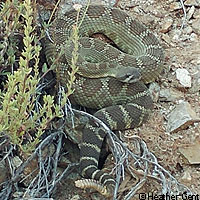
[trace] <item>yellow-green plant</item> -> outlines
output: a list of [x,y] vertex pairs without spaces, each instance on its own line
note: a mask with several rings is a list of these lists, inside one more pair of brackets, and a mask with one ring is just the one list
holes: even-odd
[[[12,38],[13,35],[14,37],[14,31],[15,31],[21,27],[21,23],[19,22],[19,18],[21,14],[23,7],[17,0],[13,0],[13,1],[8,0],[4,2],[6,3],[1,3],[0,6],[0,37],[1,41],[0,46],[0,64],[2,68],[0,70],[0,75],[1,75],[5,74],[3,73],[4,67],[11,68],[12,68],[15,61],[16,43]],[[6,52],[7,57],[5,59],[4,55]],[[8,40],[12,40],[13,41],[11,42]]]
[[71,95],[74,91],[72,88],[73,83],[74,83],[76,78],[75,75],[77,73],[78,69],[77,63],[78,59],[78,52],[79,44],[78,46],[79,36],[79,30],[83,20],[84,20],[85,15],[87,10],[90,3],[90,0],[89,0],[85,11],[82,17],[82,19],[79,19],[80,15],[80,10],[82,6],[80,5],[76,5],[74,6],[77,12],[77,16],[76,21],[72,30],[72,34],[70,38],[74,46],[74,48],[72,52],[71,68],[71,71],[68,71],[69,79],[67,85],[67,96]]
[[[48,94],[43,97],[43,105],[40,105],[37,111],[34,109],[38,101],[37,87],[39,83],[39,55],[41,48],[39,44],[38,45],[38,40],[35,34],[35,30],[33,20],[34,11],[30,0],[25,0],[23,4],[19,3],[17,8],[20,9],[20,14],[24,19],[24,26],[23,24],[24,36],[23,41],[24,45],[24,49],[20,57],[19,62],[19,67],[17,71],[15,71],[7,76],[8,80],[6,86],[6,91],[1,92],[0,96],[1,100],[0,107],[0,133],[5,134],[9,136],[12,143],[18,145],[22,151],[26,152],[30,152],[34,150],[35,146],[38,144],[40,136],[42,135],[49,122],[56,116],[60,117],[62,116],[61,107],[54,103],[54,98]],[[35,137],[31,138],[23,145],[23,138],[26,134],[26,141],[30,131],[35,132]],[[32,67],[30,63],[34,63]],[[11,1],[8,2],[12,5]],[[9,22],[8,24],[5,26],[9,26]]]
[[67,85],[67,96],[69,96],[75,91],[72,88],[73,83],[74,83],[76,78],[75,76],[76,72],[77,74],[78,68],[76,64],[78,59],[78,39],[79,41],[78,28],[77,24],[78,22],[78,18],[80,10],[78,10],[77,17],[77,21],[73,28],[73,29],[72,33],[71,38],[70,38],[74,45],[74,48],[72,52],[71,69],[71,71],[68,71],[69,79]]
[[[44,132],[50,122],[56,117],[62,117],[62,108],[66,103],[67,97],[73,93],[74,91],[72,86],[75,80],[75,75],[78,70],[77,64],[78,56],[78,44],[79,36],[78,32],[82,21],[79,21],[80,8],[77,9],[77,20],[71,35],[70,39],[74,45],[74,49],[72,55],[71,69],[69,73],[69,79],[67,85],[67,93],[62,95],[62,100],[59,105],[55,104],[54,97],[49,95],[44,95],[42,106],[38,101],[38,87],[40,79],[46,72],[43,75],[39,74],[39,56],[41,48],[39,44],[39,40],[35,33],[35,27],[33,17],[35,12],[34,7],[36,1],[26,0],[22,3],[16,0],[9,0],[4,4],[2,4],[2,8],[0,12],[0,16],[5,22],[6,31],[4,36],[6,41],[10,35],[9,32],[13,33],[19,28],[23,27],[24,35],[23,40],[24,48],[19,59],[19,68],[15,71],[7,75],[7,82],[4,91],[0,91],[0,134],[6,134],[10,139],[11,143],[19,146],[22,151],[31,153],[35,148],[35,147],[40,141],[40,137]],[[12,21],[10,19],[9,8],[13,6],[14,4],[17,14]],[[60,53],[52,62],[54,68],[59,60]],[[10,63],[12,64],[17,62],[14,54],[12,51],[12,59]],[[18,22],[20,15],[24,20],[24,22]],[[13,24],[17,21],[18,25],[16,26]],[[65,46],[61,50],[62,53]],[[28,133],[34,133],[34,137],[33,135]]]

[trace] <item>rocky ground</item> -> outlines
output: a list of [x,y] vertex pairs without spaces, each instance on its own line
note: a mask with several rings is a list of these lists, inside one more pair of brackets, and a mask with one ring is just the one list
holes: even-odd
[[[149,152],[153,153],[157,159],[158,163],[180,183],[185,185],[195,194],[200,194],[200,111],[200,22],[200,0],[107,0],[91,0],[91,3],[99,3],[114,6],[124,10],[144,24],[158,37],[164,49],[166,54],[163,73],[156,82],[149,85],[150,91],[154,100],[154,110],[148,122],[142,126],[136,129],[127,131],[120,135],[122,139],[134,153],[136,150],[134,141],[136,137],[140,138],[145,141]],[[72,173],[69,177],[62,179],[61,183],[57,186],[57,190],[53,197],[54,199],[59,200],[73,199],[74,200],[85,200],[106,199],[92,191],[79,189],[75,187],[74,180],[80,178],[76,173]],[[140,171],[135,170],[132,176],[126,171],[124,180],[120,187],[118,199],[123,199],[128,190],[136,185],[142,176]],[[133,199],[138,199],[138,193],[155,193],[161,190],[161,186],[160,182],[152,176],[146,176],[144,185],[142,185]],[[62,1],[65,8],[68,9],[75,3],[80,3],[85,4],[87,0],[65,0],[66,2]],[[48,1],[37,1],[50,12],[54,8],[54,4]],[[105,166],[110,171],[114,166],[114,162],[111,154],[107,160]],[[65,145],[68,152],[70,147]]]
[[[153,96],[155,104],[154,105],[155,109],[149,121],[141,127],[135,130],[126,131],[124,139],[132,149],[132,139],[136,134],[145,141],[150,151],[155,154],[159,163],[167,170],[181,183],[190,188],[192,192],[200,194],[200,130],[200,125],[199,121],[200,117],[200,60],[199,56],[200,52],[200,1],[196,0],[177,1],[171,0],[119,0],[109,2],[124,10],[147,26],[150,30],[154,32],[160,40],[166,53],[165,65],[165,71],[156,83],[150,84],[150,90]],[[77,199],[96,199],[87,191],[75,190],[69,195],[66,184],[63,184],[56,196],[61,200],[65,199],[62,195],[68,193],[68,198]],[[157,186],[148,179],[139,192],[151,192],[156,191]],[[125,184],[119,189],[122,191],[135,182],[131,182],[129,184]],[[111,161],[107,161],[106,166],[112,165]],[[126,179],[130,180],[130,175],[126,175]],[[123,199],[123,192],[120,198]],[[134,199],[138,199],[137,195]],[[100,197],[95,198],[100,199]]]

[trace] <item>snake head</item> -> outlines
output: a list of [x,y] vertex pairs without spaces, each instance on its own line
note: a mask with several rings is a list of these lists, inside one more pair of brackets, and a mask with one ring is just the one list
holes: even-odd
[[139,71],[139,69],[132,67],[125,67],[127,68],[123,68],[119,69],[116,75],[116,77],[119,81],[127,83],[133,83],[139,81],[141,79],[141,75]]

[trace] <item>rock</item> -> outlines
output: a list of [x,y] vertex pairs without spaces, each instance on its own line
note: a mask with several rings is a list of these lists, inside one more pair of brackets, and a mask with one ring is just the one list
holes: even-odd
[[198,136],[196,139],[195,137],[195,143],[183,145],[184,146],[179,147],[179,151],[187,160],[190,164],[200,164],[200,141]]
[[198,37],[197,34],[193,33],[191,33],[190,37],[190,41],[194,41],[192,42],[197,41],[198,41]]
[[[57,14],[59,15],[57,16],[61,16],[67,12],[71,9],[72,9],[75,4],[77,8],[78,4],[84,6],[88,4],[88,0],[62,0],[59,5],[58,11],[59,10]],[[113,5],[117,4],[117,0],[101,1],[103,0],[92,0],[92,4],[95,5],[100,5],[115,6]]]
[[154,82],[152,83],[151,83],[149,87],[149,91],[153,100],[153,102],[157,102],[158,101],[160,88],[159,84],[155,82]]
[[193,16],[195,19],[200,18],[200,9],[196,9],[193,15]]
[[176,30],[174,30],[170,32],[172,36],[173,42],[179,42],[181,37],[182,31],[178,29]]
[[190,39],[190,35],[186,34],[182,34],[180,38],[181,41],[185,41],[189,39]]
[[200,18],[193,20],[192,25],[192,27],[195,33],[200,35]]
[[170,11],[179,10],[177,9],[182,9],[182,6],[180,2],[174,2],[170,4]]
[[185,171],[181,179],[182,181],[186,182],[190,182],[192,179],[190,174],[189,171]]
[[184,29],[183,28],[184,34],[191,34],[193,30],[191,26],[187,25]]
[[186,128],[190,125],[195,123],[196,122],[200,122],[200,117],[199,119],[189,103],[184,101],[177,105],[176,105],[175,109],[170,113],[168,117],[167,128],[167,132],[174,133],[172,132],[177,132]]
[[171,18],[169,18],[165,20],[161,26],[161,28],[160,32],[165,33],[167,33],[170,29],[173,23],[173,19]]
[[191,87],[191,76],[190,76],[188,71],[186,69],[178,68],[176,71],[176,77],[179,81],[182,86],[187,87]]
[[178,100],[182,98],[183,94],[179,91],[175,89],[169,88],[164,88],[166,89],[161,89],[160,92],[159,97],[160,101],[175,102],[173,101]]
[[187,14],[187,20],[190,20],[192,17],[195,11],[195,7],[193,5],[189,10]]
[[199,91],[200,91],[200,66],[197,66],[196,68],[196,72],[192,74],[194,75],[192,76],[193,80],[192,86],[189,90],[190,93],[195,93]]
[[172,44],[171,37],[170,38],[168,34],[162,34],[162,36],[161,36],[164,41],[169,45],[175,47],[176,46],[173,42]]
[[185,6],[195,6],[199,7],[200,5],[200,0],[186,0],[184,3]]

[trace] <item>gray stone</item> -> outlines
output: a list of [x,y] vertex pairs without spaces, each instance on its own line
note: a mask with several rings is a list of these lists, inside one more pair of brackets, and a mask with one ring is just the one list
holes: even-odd
[[191,26],[187,25],[183,30],[184,30],[184,34],[191,34],[193,30]]
[[172,41],[177,43],[178,42],[182,39],[181,38],[182,31],[178,29],[176,30],[170,31],[172,39]]
[[165,19],[161,26],[160,32],[165,33],[167,33],[170,29],[173,23],[173,19],[172,18],[169,18]]
[[192,27],[195,33],[200,35],[200,18],[193,20],[192,25]]
[[185,170],[187,171],[184,171],[183,176],[181,178],[182,181],[187,182],[191,182],[192,178],[189,172],[189,170]]
[[192,79],[193,78],[192,86],[189,90],[190,93],[195,93],[199,91],[200,91],[200,66],[198,66],[196,67],[196,71],[197,72],[193,73]]
[[200,0],[186,0],[184,3],[184,5],[189,6],[195,6],[199,7],[200,5]]
[[[78,4],[84,6],[88,4],[88,0],[62,0],[60,4],[59,5],[59,10],[58,15],[61,15],[65,13],[74,7],[74,5]],[[118,2],[115,0],[91,0],[90,3],[90,4],[95,5],[102,5],[113,6]]]
[[187,14],[187,20],[190,20],[192,17],[195,11],[195,6],[192,6],[189,10]]
[[159,99],[161,101],[173,102],[182,98],[183,96],[183,94],[179,91],[175,89],[169,88],[164,88],[166,89],[162,89],[160,90]]
[[183,68],[179,68],[177,69],[176,70],[176,77],[179,81],[182,86],[185,87],[191,87],[191,77],[189,72],[187,72],[189,71]]
[[200,9],[196,9],[193,15],[194,18],[197,19],[195,18],[200,18]]
[[159,97],[160,87],[158,83],[154,82],[150,84],[149,89],[151,96],[153,100],[153,102],[157,102]]
[[175,47],[177,45],[175,44],[171,41],[171,37],[167,34],[164,34],[161,36],[162,38],[168,45],[169,46]]
[[172,11],[180,9],[182,9],[182,6],[180,2],[174,2],[170,4],[170,10]]
[[198,41],[198,37],[197,34],[193,33],[191,33],[190,37],[190,41],[194,41],[192,42]]
[[187,160],[190,164],[200,164],[200,142],[198,138],[197,138],[194,143],[192,143],[185,145],[179,147],[179,151]]
[[176,105],[175,109],[169,114],[167,126],[167,132],[174,133],[172,132],[177,132],[186,128],[190,125],[196,122],[200,122],[200,117],[199,119],[189,103],[187,102],[182,102],[178,105]]

